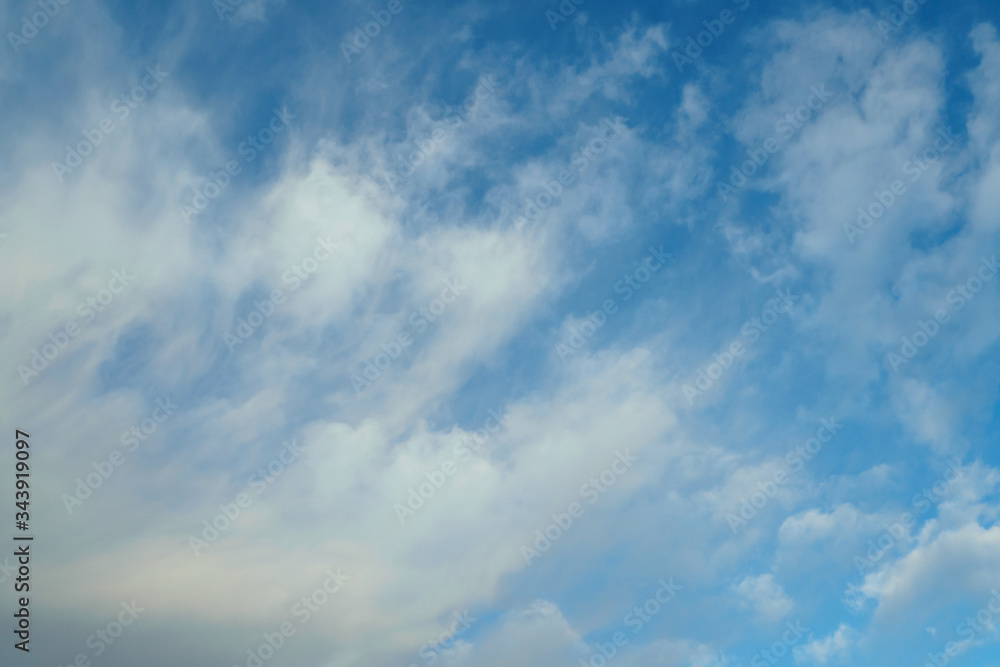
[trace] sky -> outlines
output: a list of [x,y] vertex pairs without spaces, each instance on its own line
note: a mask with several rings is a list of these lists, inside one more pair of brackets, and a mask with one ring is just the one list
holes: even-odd
[[[176,1],[0,0],[0,324],[3,518],[10,538],[30,534],[30,578],[18,589],[17,540],[0,550],[3,665],[142,667],[555,667],[1000,666],[1000,307],[1000,7],[995,2],[676,0],[655,3],[218,0]],[[29,451],[29,504],[15,506],[17,452]],[[30,651],[12,630],[22,606],[30,610]]]

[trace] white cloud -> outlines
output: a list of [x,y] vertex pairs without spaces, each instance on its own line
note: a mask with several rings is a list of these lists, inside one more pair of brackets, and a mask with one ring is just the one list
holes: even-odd
[[733,587],[733,592],[752,607],[753,611],[767,621],[772,622],[780,620],[788,614],[795,605],[792,600],[785,592],[781,585],[774,578],[773,574],[764,574],[755,577],[751,576],[746,577]]
[[794,648],[793,653],[796,664],[813,665],[840,665],[845,664],[849,654],[857,639],[857,632],[852,628],[842,623],[833,633],[823,638],[816,639],[803,646]]
[[867,575],[859,592],[877,603],[874,620],[881,623],[900,624],[906,619],[926,619],[944,605],[988,595],[990,589],[1000,584],[1000,568],[992,556],[1000,544],[1000,526],[986,528],[974,523],[957,529],[940,532],[935,531],[936,523],[931,521],[921,535],[921,543],[904,556],[888,564],[878,572]]

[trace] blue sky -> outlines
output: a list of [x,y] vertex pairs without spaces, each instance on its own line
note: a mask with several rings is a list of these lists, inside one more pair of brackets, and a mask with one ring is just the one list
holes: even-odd
[[[35,555],[32,655],[2,646],[12,664],[209,665],[363,667],[554,665],[597,667],[1000,664],[1000,459],[998,452],[1000,169],[1000,19],[996,3],[676,1],[657,3],[188,2],[34,2],[0,4],[5,45],[0,50],[0,176],[0,342],[7,365],[0,410],[7,427],[31,432]],[[133,602],[144,610],[112,643],[92,639]],[[0,555],[4,613],[13,613],[12,580]],[[3,498],[13,498],[13,475],[2,476]]]

